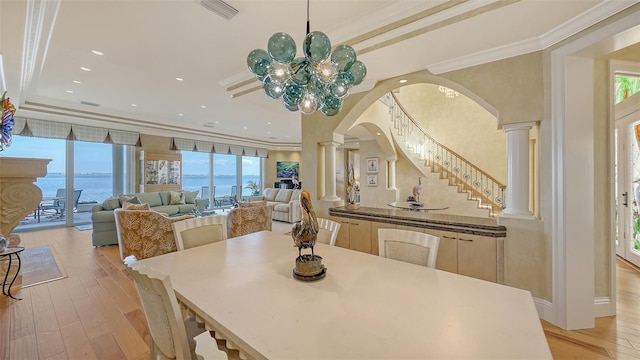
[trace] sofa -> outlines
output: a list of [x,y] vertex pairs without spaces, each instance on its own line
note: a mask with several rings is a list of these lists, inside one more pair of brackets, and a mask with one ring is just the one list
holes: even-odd
[[118,244],[118,240],[115,220],[114,209],[121,208],[125,202],[137,204],[149,204],[151,210],[163,213],[171,216],[192,214],[196,208],[202,212],[208,205],[208,199],[196,199],[198,191],[163,191],[159,192],[152,192],[128,194],[109,198],[105,200],[102,204],[94,205],[92,209],[92,213],[91,217],[93,230],[92,237],[92,246],[101,246]]
[[249,201],[266,201],[267,206],[273,207],[272,215],[272,219],[292,223],[301,221],[302,214],[299,199],[301,189],[296,189],[265,188],[262,196],[249,197]]

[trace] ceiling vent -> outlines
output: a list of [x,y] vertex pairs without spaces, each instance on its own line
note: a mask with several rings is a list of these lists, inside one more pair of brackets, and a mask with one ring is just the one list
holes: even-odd
[[85,101],[81,101],[80,103],[84,105],[92,106],[96,107],[100,106],[99,104]]
[[221,0],[202,0],[201,5],[206,8],[224,18],[229,20],[235,16],[238,12],[238,10],[234,8],[225,2]]

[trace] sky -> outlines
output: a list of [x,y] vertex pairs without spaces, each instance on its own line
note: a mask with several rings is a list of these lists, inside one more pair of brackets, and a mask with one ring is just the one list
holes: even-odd
[[[14,135],[10,146],[6,147],[4,151],[0,152],[0,156],[12,157],[43,158],[52,159],[47,168],[48,173],[65,173],[65,140],[28,137]],[[94,143],[74,141],[75,171],[77,173],[111,173],[112,159],[110,151],[111,144]],[[183,152],[183,174],[188,175],[206,174],[209,162],[207,153]],[[216,175],[236,175],[236,169],[235,156],[231,155],[224,156],[216,155],[214,159],[214,169]],[[260,157],[243,157],[243,175],[260,175]]]

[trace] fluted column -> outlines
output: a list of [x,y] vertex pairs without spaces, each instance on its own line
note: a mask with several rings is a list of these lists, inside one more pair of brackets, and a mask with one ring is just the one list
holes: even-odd
[[320,144],[324,147],[325,161],[325,172],[324,176],[325,182],[325,194],[322,200],[325,201],[336,201],[341,199],[336,195],[336,149],[340,144],[336,142],[324,142]]
[[507,192],[506,207],[503,211],[503,216],[508,217],[533,218],[532,214],[529,210],[529,132],[535,123],[522,123],[516,124],[503,125],[503,129],[507,135]]
[[397,158],[393,157],[388,160],[389,161],[388,172],[388,178],[389,184],[388,182],[388,187],[391,191],[396,189],[396,164]]

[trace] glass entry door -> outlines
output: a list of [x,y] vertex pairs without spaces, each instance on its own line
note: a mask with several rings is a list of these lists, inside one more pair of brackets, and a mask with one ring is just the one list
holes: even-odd
[[617,213],[616,254],[640,267],[640,147],[638,143],[640,139],[640,119],[626,116],[616,122],[615,136],[616,148],[615,171],[616,183],[616,207]]

